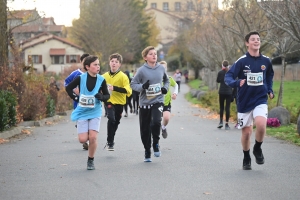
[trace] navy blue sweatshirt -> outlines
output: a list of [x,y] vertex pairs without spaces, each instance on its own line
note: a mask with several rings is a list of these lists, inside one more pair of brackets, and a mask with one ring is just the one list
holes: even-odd
[[[247,52],[245,55],[239,58],[225,75],[225,83],[233,88],[237,87],[238,90],[237,95],[237,105],[239,113],[244,113],[248,112],[252,110],[257,106],[261,104],[267,104],[268,94],[273,93],[272,87],[273,85],[273,79],[274,73],[273,69],[272,64],[269,58],[261,54],[257,57],[253,57]],[[247,73],[259,73],[262,72],[262,85],[254,86],[250,86],[247,80]],[[245,84],[240,88],[240,82],[242,79],[246,79]]]

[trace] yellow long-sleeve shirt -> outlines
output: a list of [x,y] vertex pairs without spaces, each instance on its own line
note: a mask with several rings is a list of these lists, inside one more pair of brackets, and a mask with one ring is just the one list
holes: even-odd
[[130,86],[129,79],[126,74],[121,71],[115,72],[117,73],[112,74],[109,72],[104,73],[103,76],[105,78],[107,85],[118,86],[116,87],[122,88],[126,88],[124,89],[128,92],[126,93],[121,93],[116,91],[112,91],[110,97],[111,98],[107,101],[113,104],[117,104],[124,105],[126,104],[126,96],[130,96],[132,94],[132,90]]

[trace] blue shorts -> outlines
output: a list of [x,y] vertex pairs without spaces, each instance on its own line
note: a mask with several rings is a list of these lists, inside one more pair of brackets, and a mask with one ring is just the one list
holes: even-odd
[[88,133],[89,130],[93,130],[99,132],[100,126],[101,117],[97,118],[95,118],[87,120],[78,120],[77,123],[77,133],[79,134],[84,133]]

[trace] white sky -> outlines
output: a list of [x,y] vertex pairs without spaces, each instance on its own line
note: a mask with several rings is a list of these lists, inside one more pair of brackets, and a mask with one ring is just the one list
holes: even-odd
[[46,18],[47,17],[53,17],[56,24],[59,25],[72,26],[72,20],[74,19],[78,19],[80,11],[79,10],[80,0],[8,0],[7,2],[10,10],[19,10],[23,9],[30,10],[36,8],[38,12],[42,15],[44,13]]
[[[36,8],[41,15],[45,13],[45,17],[53,17],[56,24],[59,25],[72,26],[72,21],[73,19],[77,19],[79,18],[80,10],[79,11],[80,0],[8,0],[8,7],[12,10],[16,10],[27,9],[27,10]],[[218,0],[219,4],[220,8],[222,4],[221,5],[222,0]]]

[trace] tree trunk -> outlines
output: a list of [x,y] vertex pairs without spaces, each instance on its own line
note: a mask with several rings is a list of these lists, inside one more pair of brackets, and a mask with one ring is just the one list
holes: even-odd
[[284,80],[285,72],[286,64],[285,60],[285,56],[280,57],[282,58],[282,69],[280,83],[280,87],[278,95],[277,106],[282,106],[283,90]]
[[0,0],[0,34],[1,32],[0,41],[0,67],[3,66],[7,66],[8,58],[8,36],[7,17],[7,0]]

